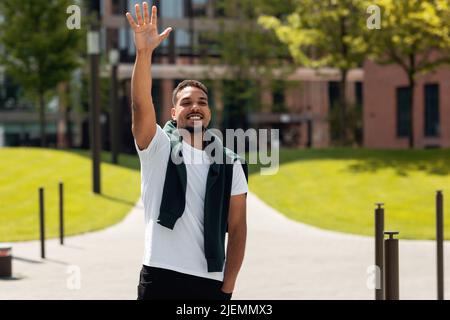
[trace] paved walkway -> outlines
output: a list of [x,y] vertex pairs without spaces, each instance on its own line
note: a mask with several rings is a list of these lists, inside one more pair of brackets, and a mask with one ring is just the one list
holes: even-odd
[[[246,256],[234,295],[234,299],[373,299],[373,291],[367,288],[367,267],[373,263],[373,239],[325,231],[289,220],[265,204],[251,193],[248,199],[248,239]],[[135,299],[144,241],[143,207],[140,201],[122,222],[102,231],[66,238],[66,245],[60,246],[57,239],[46,241],[47,260],[40,260],[39,241],[13,243],[13,280],[0,280],[0,299]],[[400,271],[401,283],[400,294],[402,299],[436,299],[435,264],[435,243],[431,241],[400,241]],[[446,261],[450,264],[450,242],[445,244]],[[81,287],[77,289],[76,275],[79,269],[81,275],[80,280]],[[450,298],[450,281],[446,281],[446,297]]]

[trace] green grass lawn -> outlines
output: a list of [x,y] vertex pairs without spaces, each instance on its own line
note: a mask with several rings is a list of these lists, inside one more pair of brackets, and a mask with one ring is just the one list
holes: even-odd
[[[360,149],[290,150],[283,149],[280,154],[281,165],[277,175],[265,176],[258,174],[259,166],[250,165],[250,189],[268,204],[292,219],[326,229],[365,235],[373,235],[373,212],[376,202],[384,202],[386,211],[386,229],[398,230],[402,239],[433,239],[435,232],[435,190],[444,190],[445,228],[446,239],[450,239],[449,205],[450,201],[450,150],[370,150]],[[125,216],[139,197],[140,191],[139,162],[137,155],[120,155],[118,167],[109,163],[109,153],[102,153],[102,195],[94,195],[91,191],[91,165],[89,152],[80,150],[61,151],[36,148],[1,148],[0,153],[0,242],[38,239],[38,191],[39,186],[45,187],[46,231],[48,237],[56,237],[58,230],[58,181],[63,181],[65,185],[66,234],[70,235],[100,229],[118,222]]]
[[[87,151],[59,151],[50,149],[30,148],[0,148],[0,242],[8,242],[35,239],[39,238],[38,201],[38,187],[45,187],[45,202],[46,236],[49,238],[58,236],[58,181],[64,182],[65,200],[65,227],[67,235],[71,235],[100,229],[118,222],[123,219],[138,199],[140,194],[140,185],[139,162],[137,156],[123,156],[119,158],[120,166],[102,162],[101,169],[102,195],[95,195],[91,190],[91,162]],[[103,161],[108,161],[108,154],[102,153]]]
[[397,150],[329,149],[327,150],[281,150],[280,157],[281,165],[278,174],[271,176],[258,175],[258,166],[250,166],[250,189],[268,204],[292,219],[326,229],[365,235],[373,235],[373,213],[376,202],[385,202],[385,220],[386,230],[390,229],[400,231],[400,239],[433,239],[435,235],[435,192],[439,189],[444,190],[445,236],[450,239],[450,154],[450,150]]

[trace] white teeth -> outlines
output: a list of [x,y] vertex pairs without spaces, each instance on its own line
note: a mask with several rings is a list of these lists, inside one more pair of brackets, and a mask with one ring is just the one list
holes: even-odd
[[203,117],[196,115],[191,115],[193,116],[188,116],[188,119],[197,120],[203,119],[201,118]]

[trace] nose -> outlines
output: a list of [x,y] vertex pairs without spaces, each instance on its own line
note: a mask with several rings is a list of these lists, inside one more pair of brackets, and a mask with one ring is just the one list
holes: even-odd
[[191,110],[191,112],[199,112],[200,108],[196,102],[192,105]]

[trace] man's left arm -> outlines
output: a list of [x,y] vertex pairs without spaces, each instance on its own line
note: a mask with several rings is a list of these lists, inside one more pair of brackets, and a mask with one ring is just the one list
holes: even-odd
[[234,289],[236,280],[243,261],[245,250],[247,230],[246,217],[246,193],[242,194],[236,195],[230,197],[230,202],[228,218],[228,237],[226,261],[224,275],[224,279],[222,287],[222,291],[226,293],[232,293]]

